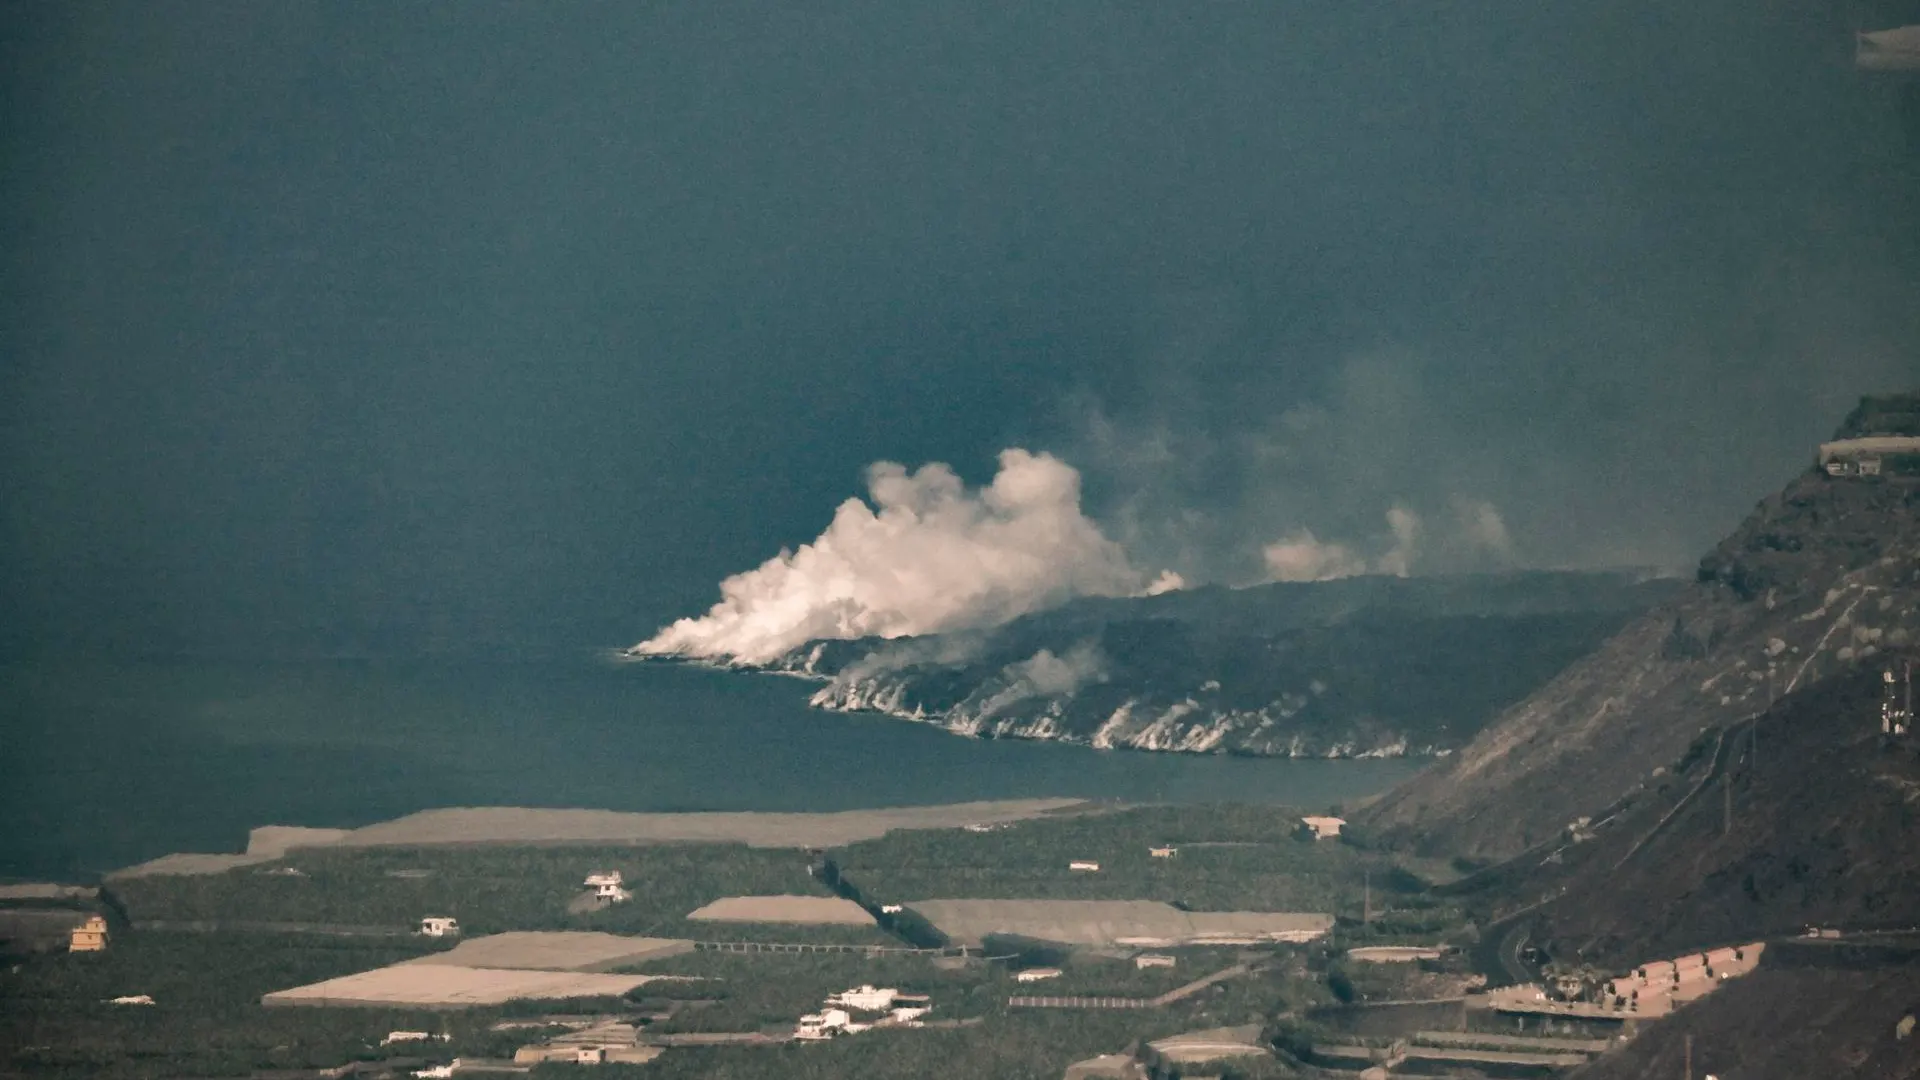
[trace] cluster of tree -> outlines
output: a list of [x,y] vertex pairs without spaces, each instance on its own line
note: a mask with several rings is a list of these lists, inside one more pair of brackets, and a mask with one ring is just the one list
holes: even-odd
[[[209,875],[161,875],[121,879],[111,888],[135,923],[193,922],[229,926],[272,924],[407,929],[429,914],[455,916],[468,934],[513,930],[590,928],[609,932],[663,936],[887,944],[893,939],[872,927],[752,925],[689,922],[684,915],[723,896],[824,893],[827,889],[809,873],[806,858],[797,852],[732,844],[659,844],[610,847],[508,847],[321,849],[294,852],[284,861]],[[586,874],[621,871],[632,900],[589,911],[569,911],[570,903],[581,897]]]
[[[1365,873],[1386,874],[1392,864],[1385,857],[1350,845],[1300,843],[1293,839],[1301,811],[1277,806],[1144,806],[1120,811],[1025,821],[982,833],[959,830],[902,832],[837,850],[832,857],[835,879],[852,883],[863,902],[884,904],[950,896],[1017,899],[1155,899],[1195,910],[1331,910],[1358,898]],[[1066,867],[1073,858],[1099,862],[1099,873],[1069,873]],[[1172,858],[1155,858],[1149,849],[1171,845],[1178,850]]]
[[[248,1075],[256,1070],[330,1067],[356,1060],[378,1060],[419,1055],[422,1044],[380,1044],[388,1031],[422,1030],[451,1037],[432,1044],[437,1052],[483,1056],[512,1053],[516,1039],[489,1029],[498,1012],[432,1013],[392,1009],[264,1008],[258,1002],[268,992],[388,964],[422,954],[419,946],[403,941],[371,941],[304,935],[147,933],[118,934],[104,953],[43,955],[0,974],[0,1075],[52,1078],[191,1077]],[[112,997],[151,996],[153,1005],[115,1005]]]

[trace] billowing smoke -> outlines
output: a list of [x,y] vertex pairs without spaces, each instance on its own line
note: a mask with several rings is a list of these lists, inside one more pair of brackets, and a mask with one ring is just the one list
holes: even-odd
[[1300,529],[1265,547],[1262,552],[1270,580],[1282,582],[1306,582],[1330,580],[1369,573],[1368,561],[1343,544],[1318,540],[1311,530]]
[[1390,539],[1384,551],[1370,560],[1344,543],[1320,541],[1311,530],[1300,529],[1263,548],[1262,553],[1270,581],[1300,582],[1323,581],[1366,574],[1378,574],[1404,577],[1410,574],[1415,562],[1422,525],[1419,515],[1402,506],[1393,506],[1386,515]]
[[1287,407],[1220,424],[1214,385],[1176,381],[1137,411],[1117,412],[1103,402],[1082,398],[1073,415],[1103,522],[1138,560],[1173,566],[1192,580],[1242,585],[1268,581],[1318,581],[1363,574],[1407,575],[1497,570],[1542,561],[1488,494],[1499,492],[1504,506],[1537,456],[1506,447],[1505,433],[1446,399],[1452,384],[1433,377],[1419,355],[1385,349],[1349,357],[1318,380],[1317,392],[1293,390]]
[[1041,649],[1028,659],[1005,665],[1000,674],[1005,686],[985,701],[978,709],[979,716],[991,716],[1015,703],[1032,698],[1071,695],[1084,686],[1105,680],[1108,676],[1106,656],[1095,642],[1082,642],[1061,656],[1047,649]]
[[[988,487],[970,491],[948,465],[932,463],[912,472],[886,461],[868,468],[869,502],[847,499],[819,538],[721,583],[722,599],[703,617],[682,619],[629,651],[636,655],[669,655],[765,662],[811,640],[919,635],[990,626],[1079,597],[1141,594],[1149,585],[1118,545],[1081,511],[1079,472],[1053,456],[1015,448],[1000,453],[998,473]],[[1153,584],[1164,589],[1170,580],[1164,575]]]
[[[1323,581],[1366,574],[1406,577],[1415,572],[1424,553],[1422,540],[1433,535],[1419,514],[1398,504],[1386,511],[1387,534],[1374,542],[1378,553],[1370,558],[1345,543],[1320,540],[1310,529],[1298,529],[1261,549],[1268,580],[1279,582]],[[1486,565],[1504,565],[1511,560],[1511,544],[1502,515],[1490,502],[1456,497],[1451,503],[1451,512],[1436,540],[1456,566],[1463,555],[1476,553]]]

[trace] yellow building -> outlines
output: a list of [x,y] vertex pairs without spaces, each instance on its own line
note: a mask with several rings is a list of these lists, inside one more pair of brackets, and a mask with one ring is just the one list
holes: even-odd
[[108,928],[104,918],[96,914],[88,917],[85,922],[73,928],[70,934],[70,952],[103,951],[107,945]]

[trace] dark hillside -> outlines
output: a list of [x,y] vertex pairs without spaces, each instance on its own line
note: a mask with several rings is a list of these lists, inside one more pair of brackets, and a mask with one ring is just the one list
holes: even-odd
[[1137,598],[1084,600],[992,630],[915,638],[814,643],[776,662],[774,670],[828,680],[811,702],[824,709],[877,712],[934,723],[968,736],[1057,739],[1103,747],[1309,757],[1428,754],[1462,747],[1486,722],[1685,583],[1618,572],[1527,572],[1402,579],[1380,576],[1237,589],[1205,588]]
[[[1434,850],[1497,860],[1554,840],[1573,820],[1594,815],[1682,756],[1693,742],[1717,728],[1740,723],[1762,709],[1775,694],[1787,694],[1846,670],[1858,659],[1909,646],[1920,636],[1920,479],[1911,476],[1831,477],[1810,467],[1701,560],[1696,580],[1672,600],[1633,620],[1594,652],[1508,711],[1461,752],[1399,788],[1371,810],[1365,823],[1395,839]],[[1908,425],[1911,395],[1865,401],[1839,430],[1845,436]]]
[[1879,734],[1882,668],[1871,665],[1790,696],[1758,722],[1710,732],[1679,762],[1630,796],[1611,816],[1551,851],[1532,854],[1503,869],[1478,902],[1495,916],[1556,896],[1529,915],[1531,938],[1560,958],[1581,957],[1614,969],[1703,947],[1800,933],[1808,924],[1854,930],[1920,927],[1920,740],[1888,741]]
[[1568,1080],[1637,1080],[1683,1076],[1688,1057],[1687,1040],[1691,1035],[1692,1077],[1718,1076],[1726,1080],[1823,1080],[1853,1076],[1870,1080],[1912,1080],[1920,1075],[1920,1030],[1901,1037],[1902,1020],[1920,1013],[1920,969],[1911,966],[1861,970],[1786,969],[1764,964],[1758,971],[1732,982],[1673,1016],[1649,1027],[1629,1044],[1568,1075]]

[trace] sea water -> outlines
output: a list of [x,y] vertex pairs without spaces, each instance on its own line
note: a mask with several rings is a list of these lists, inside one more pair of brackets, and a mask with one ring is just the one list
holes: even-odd
[[973,740],[894,718],[821,712],[806,707],[810,685],[796,680],[659,664],[616,664],[586,659],[534,664],[462,662],[311,662],[276,664],[209,662],[33,661],[0,667],[0,877],[82,877],[174,851],[240,851],[248,828],[264,824],[353,827],[436,806],[508,805],[650,811],[715,810],[820,811],[1022,797],[1063,796],[1134,801],[1254,801],[1318,808],[1385,790],[1415,768],[1401,761],[1301,761],[1089,749],[1041,742]]

